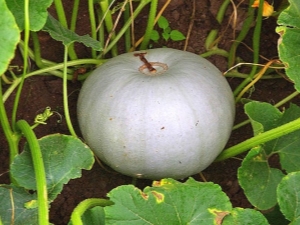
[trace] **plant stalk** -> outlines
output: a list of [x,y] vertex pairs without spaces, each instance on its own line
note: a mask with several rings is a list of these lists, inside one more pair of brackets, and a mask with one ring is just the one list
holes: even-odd
[[[94,0],[88,0],[88,6],[90,22],[91,30],[91,37],[96,40],[97,40],[96,25],[94,9]],[[91,51],[92,54],[92,58],[96,58],[96,52],[93,48]]]
[[24,3],[24,44],[23,63],[23,72],[21,77],[20,84],[18,88],[14,102],[12,113],[12,129],[15,131],[16,120],[18,107],[20,100],[21,94],[25,79],[25,76],[27,72],[28,66],[28,60],[27,62],[28,56],[28,52],[29,46],[28,48],[29,42],[30,32],[29,5],[29,0],[25,0]]
[[[105,16],[104,20],[105,22],[106,28],[108,33],[113,32],[113,26],[114,28],[113,21],[111,11],[109,7],[109,1],[107,0],[103,0],[99,2],[100,7],[102,11],[103,16]],[[118,46],[114,45],[110,48],[113,57],[118,55],[117,47]],[[111,40],[114,41],[116,36],[114,32],[111,36]]]
[[83,225],[83,223],[81,219],[81,217],[84,213],[87,210],[96,206],[100,206],[102,207],[109,206],[114,204],[112,201],[104,199],[90,198],[91,199],[87,199],[79,203],[74,210],[71,215],[71,221],[73,225]]
[[101,56],[106,54],[109,51],[115,46],[116,46],[117,41],[119,40],[129,27],[131,24],[134,18],[138,17],[137,16],[141,11],[151,0],[141,0],[139,4],[133,13],[133,14],[129,20],[125,22],[124,26],[122,28],[118,33],[115,38],[114,38],[103,52],[101,55]]
[[[66,17],[64,8],[61,0],[54,0],[55,9],[56,9],[59,22],[60,22],[63,27],[68,28],[68,25]],[[69,53],[69,57],[73,60],[77,59],[78,58],[75,51],[73,43],[72,45],[70,45]]]
[[38,211],[39,225],[49,225],[49,219],[48,198],[47,189],[46,176],[42,153],[37,139],[34,133],[27,122],[24,120],[19,120],[16,125],[17,127],[25,137],[27,140],[31,153],[34,169],[36,180],[37,193]]
[[140,50],[144,50],[148,48],[149,43],[155,22],[156,12],[157,10],[158,0],[153,0],[151,1],[150,10],[148,16],[148,20],[146,30],[144,36],[144,38],[141,44],[140,49]]
[[[205,41],[205,46],[206,50],[211,50],[211,49],[214,45],[216,41],[216,36],[217,38],[218,30],[216,29],[212,29],[214,30],[211,30],[207,37]],[[216,18],[220,25],[222,23],[225,13],[230,2],[230,0],[224,0],[219,10],[218,11]]]
[[[41,75],[47,73],[49,73],[49,75],[54,75],[58,77],[63,78],[63,73],[57,70],[63,69],[65,64],[64,63],[60,63],[53,66],[44,68],[42,69],[31,72],[25,75],[25,79],[26,78],[37,75]],[[105,62],[107,60],[101,59],[77,59],[79,60],[74,60],[66,62],[67,67],[70,66],[75,66],[85,64],[92,64],[99,65]],[[23,78],[16,78],[4,94],[2,98],[4,103],[7,100],[10,95],[20,83],[22,79]],[[78,80],[84,80],[88,76],[88,72],[86,74],[79,77]],[[67,77],[68,81],[73,79],[73,75],[68,74]]]
[[64,58],[64,62],[63,79],[63,98],[64,112],[67,125],[70,132],[73,137],[77,137],[76,133],[74,130],[70,117],[68,102],[67,84],[67,69],[68,51],[68,45],[65,45]]
[[223,151],[215,160],[215,162],[221,161],[238,155],[254,147],[272,140],[288,134],[292,132],[300,129],[300,118],[275,128],[267,131],[256,136],[246,140],[238,144],[228,148]]

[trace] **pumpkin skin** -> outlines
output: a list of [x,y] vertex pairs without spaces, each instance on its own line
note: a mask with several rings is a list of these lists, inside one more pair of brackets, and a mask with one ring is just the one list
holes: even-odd
[[233,94],[226,80],[218,69],[207,60],[193,53],[167,48],[146,50],[144,57],[157,69],[156,73],[151,73],[145,66],[139,57],[134,56],[135,53],[126,53],[111,59],[93,71],[84,83],[79,96],[78,105],[78,115],[79,125],[83,136],[87,143],[99,158],[116,171],[129,176],[141,178],[155,179],[168,178],[181,179],[197,173],[208,167],[223,149],[231,133],[235,112]]

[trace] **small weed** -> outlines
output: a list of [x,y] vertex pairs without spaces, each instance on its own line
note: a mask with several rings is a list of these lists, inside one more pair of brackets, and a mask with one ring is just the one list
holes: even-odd
[[158,20],[158,27],[162,30],[161,33],[159,31],[155,30],[152,31],[151,38],[152,41],[157,42],[159,41],[161,37],[166,41],[167,41],[170,39],[173,41],[180,41],[185,39],[186,38],[184,34],[177,30],[172,30],[167,19],[163,16],[161,16]]

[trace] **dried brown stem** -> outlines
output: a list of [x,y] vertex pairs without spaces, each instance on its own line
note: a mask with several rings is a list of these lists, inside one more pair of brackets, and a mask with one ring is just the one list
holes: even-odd
[[140,59],[151,73],[155,73],[156,71],[156,70],[148,61],[144,56],[146,53],[136,53],[133,55],[140,58]]

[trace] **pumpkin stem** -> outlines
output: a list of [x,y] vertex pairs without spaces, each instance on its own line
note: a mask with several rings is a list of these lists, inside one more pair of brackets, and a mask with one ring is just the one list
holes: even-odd
[[156,69],[152,66],[144,56],[146,53],[136,53],[133,55],[140,58],[140,59],[151,73],[156,73]]

